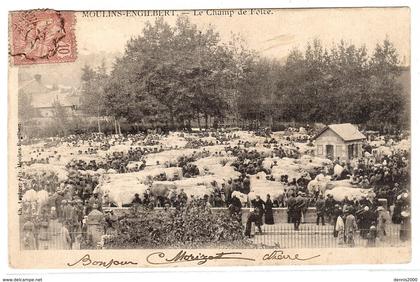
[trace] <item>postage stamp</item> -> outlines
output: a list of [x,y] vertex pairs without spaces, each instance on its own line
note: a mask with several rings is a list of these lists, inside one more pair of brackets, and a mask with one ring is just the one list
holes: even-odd
[[11,13],[11,41],[10,54],[13,58],[13,63],[17,65],[47,63],[53,63],[70,62],[75,61],[77,56],[75,34],[74,35],[75,17],[74,12],[62,12],[51,10],[30,10],[28,11],[20,11]]
[[10,265],[15,268],[69,268],[251,266],[408,263],[411,259],[412,226],[411,213],[416,204],[411,195],[410,40],[410,9],[398,8],[257,9],[60,11],[46,10],[12,12],[9,17],[11,54],[14,64],[9,64],[9,191],[8,220]]

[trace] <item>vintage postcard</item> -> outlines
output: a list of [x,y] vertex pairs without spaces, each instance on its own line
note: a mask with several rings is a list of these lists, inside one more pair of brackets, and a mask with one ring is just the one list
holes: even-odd
[[8,200],[9,262],[12,268],[85,268],[297,265],[320,264],[376,264],[409,263],[411,259],[411,239],[410,28],[410,9],[406,7],[371,8],[154,10],[61,11],[45,9],[9,12],[9,129],[9,175]]

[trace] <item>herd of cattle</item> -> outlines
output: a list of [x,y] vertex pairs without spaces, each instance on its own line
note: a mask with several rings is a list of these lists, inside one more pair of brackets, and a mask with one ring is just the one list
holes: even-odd
[[[177,192],[184,191],[188,197],[200,198],[213,193],[215,188],[229,189],[231,181],[240,177],[242,173],[232,165],[237,159],[233,151],[255,151],[264,157],[262,164],[263,170],[248,176],[250,180],[250,192],[245,194],[235,190],[234,194],[245,204],[259,195],[263,198],[269,193],[273,199],[279,199],[284,196],[288,186],[283,180],[286,174],[289,180],[306,179],[309,193],[318,192],[331,195],[340,202],[346,196],[350,198],[375,197],[371,187],[358,187],[349,179],[336,178],[342,173],[344,168],[330,160],[311,156],[313,147],[301,138],[292,138],[281,133],[275,133],[269,138],[244,131],[234,132],[198,133],[187,133],[175,132],[164,135],[114,136],[96,136],[80,138],[75,137],[50,140],[22,146],[22,169],[27,177],[40,177],[50,174],[55,174],[59,182],[65,183],[71,175],[88,175],[97,179],[99,184],[94,188],[94,192],[106,196],[107,200],[120,207],[131,203],[135,194],[139,194],[141,199],[146,193],[159,197],[167,197],[173,191]],[[128,163],[127,170],[122,173],[113,168],[77,169],[68,165],[75,161],[96,162],[106,161],[113,152],[118,152],[124,155],[138,147],[148,149],[142,157]],[[397,146],[410,148],[405,139],[397,144],[388,144],[379,140],[370,142],[375,154],[392,154]],[[41,188],[38,192],[28,186],[23,192],[23,201],[37,201],[40,205],[48,200],[49,193]],[[185,176],[185,166],[180,166],[180,159],[187,160],[189,167],[194,167],[196,173]],[[134,171],[130,169],[140,165],[142,169]],[[365,158],[374,158],[373,154],[366,154]],[[242,163],[253,162],[246,159]],[[283,154],[277,154],[280,149]]]

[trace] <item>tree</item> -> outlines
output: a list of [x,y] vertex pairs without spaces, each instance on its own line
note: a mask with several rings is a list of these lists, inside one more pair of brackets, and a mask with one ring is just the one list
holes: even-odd
[[82,74],[81,78],[82,82],[82,91],[83,95],[82,106],[82,111],[87,114],[93,116],[97,116],[98,120],[98,131],[101,132],[100,121],[100,117],[106,114],[106,108],[103,102],[104,96],[104,88],[107,83],[109,77],[106,72],[105,62],[103,61],[101,65],[98,68],[94,69],[89,65],[85,65],[82,70]]
[[378,44],[373,55],[369,56],[365,46],[357,47],[353,44],[349,44],[343,41],[328,50],[322,46],[321,42],[317,40],[308,45],[304,53],[294,49],[288,56],[283,71],[279,71],[280,75],[277,85],[277,99],[283,101],[283,108],[280,104],[277,109],[283,109],[281,118],[288,121],[336,123],[347,122],[358,124],[367,124],[371,127],[375,125],[379,130],[384,127],[401,126],[407,118],[407,114],[404,115],[402,91],[397,79],[400,74],[400,69],[397,52],[390,41],[386,39],[382,44]]
[[370,86],[368,94],[371,114],[369,123],[372,125],[378,124],[382,125],[382,129],[393,130],[402,126],[402,124],[406,124],[409,117],[404,109],[404,99],[401,85],[397,79],[401,74],[401,68],[399,65],[399,56],[395,48],[389,39],[385,39],[381,44],[377,44],[375,51],[371,59],[369,67],[370,71],[370,78],[369,82]]
[[68,126],[69,128],[68,122],[66,109],[58,102],[60,101],[55,101],[52,103],[53,109],[53,129],[55,132],[54,136],[55,135],[66,136],[68,132]]
[[36,116],[36,111],[32,105],[31,102],[30,96],[26,93],[22,91],[19,91],[18,96],[18,118],[20,123],[23,124],[28,122],[33,118]]
[[130,121],[142,122],[147,117],[153,116],[161,121],[169,120],[172,128],[179,124],[190,123],[195,116],[199,121],[202,115],[207,123],[209,117],[219,117],[223,116],[227,107],[226,94],[230,86],[223,82],[227,75],[231,53],[221,44],[218,33],[211,27],[205,30],[200,30],[185,17],[179,17],[174,27],[169,26],[162,18],[157,19],[154,24],[147,23],[142,35],[129,41],[123,57],[116,61],[106,91],[105,99],[109,110],[112,115],[125,118]]

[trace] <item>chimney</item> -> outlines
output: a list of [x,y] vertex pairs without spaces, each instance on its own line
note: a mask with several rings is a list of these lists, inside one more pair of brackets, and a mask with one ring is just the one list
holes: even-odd
[[35,80],[40,83],[41,81],[42,76],[39,74],[35,74],[34,77]]

